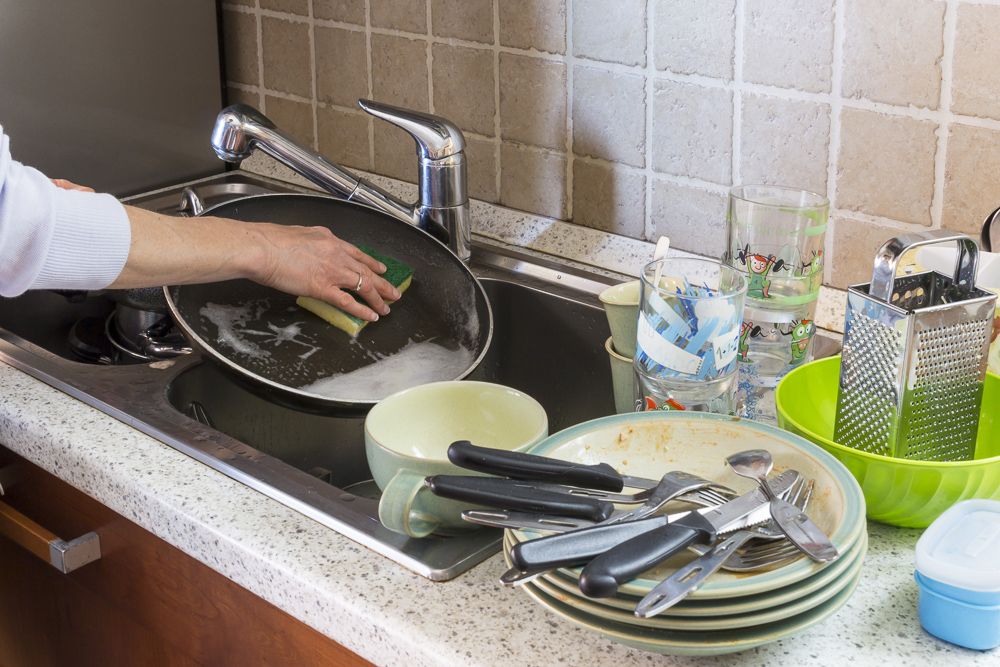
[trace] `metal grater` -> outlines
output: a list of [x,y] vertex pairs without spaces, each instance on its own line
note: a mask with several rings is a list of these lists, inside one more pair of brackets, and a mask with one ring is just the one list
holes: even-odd
[[[849,287],[835,432],[836,442],[865,452],[900,458],[936,461],[964,460],[974,458],[982,394],[996,295],[974,287],[978,256],[977,246],[969,236],[938,230],[898,236],[883,245],[875,259],[872,283]],[[933,271],[896,278],[897,264],[904,253],[919,246],[954,241],[960,247],[954,278]]]

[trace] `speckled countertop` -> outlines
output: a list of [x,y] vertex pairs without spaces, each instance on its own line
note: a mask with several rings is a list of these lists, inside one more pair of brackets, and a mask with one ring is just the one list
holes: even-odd
[[997,655],[962,650],[924,635],[916,616],[916,588],[912,578],[913,547],[920,532],[872,524],[868,529],[871,543],[860,586],[845,608],[823,623],[790,640],[727,657],[692,659],[649,654],[615,644],[552,615],[519,591],[504,588],[495,581],[505,567],[498,555],[451,582],[432,583],[309,519],[112,418],[0,362],[0,442],[275,605],[376,664],[416,666],[567,665],[800,665],[925,663],[930,664],[996,664]]

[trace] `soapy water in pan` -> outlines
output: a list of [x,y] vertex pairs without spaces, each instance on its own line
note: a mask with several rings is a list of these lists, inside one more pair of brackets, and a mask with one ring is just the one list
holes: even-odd
[[358,400],[379,400],[404,389],[426,383],[459,376],[471,365],[474,359],[472,352],[465,348],[454,351],[435,344],[432,339],[420,342],[411,341],[395,354],[387,356],[371,364],[350,372],[332,375],[301,387],[301,391],[330,397],[349,396]]
[[[384,355],[368,349],[356,338],[344,335],[345,342],[361,351],[372,363],[352,371],[334,374],[307,382],[297,387],[300,391],[332,398],[348,396],[355,400],[379,400],[404,389],[426,383],[459,377],[472,365],[475,353],[466,345],[474,345],[479,333],[479,319],[461,310],[447,312],[448,323],[462,333],[463,344],[456,350],[437,344],[434,339],[418,341],[410,339],[406,345],[394,354]],[[270,307],[270,299],[259,299],[239,306],[209,303],[200,309],[199,314],[216,326],[218,343],[257,362],[270,365],[278,363],[270,351],[285,344],[302,348],[291,368],[283,368],[285,376],[305,378],[310,376],[306,361],[322,349],[311,338],[303,334],[300,321],[280,327],[267,321],[261,326],[260,318]],[[288,364],[288,357],[284,357],[281,363]],[[248,328],[250,322],[257,328]]]

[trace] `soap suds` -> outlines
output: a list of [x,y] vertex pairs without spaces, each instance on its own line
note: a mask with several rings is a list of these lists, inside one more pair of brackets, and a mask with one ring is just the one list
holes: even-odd
[[372,364],[347,373],[333,375],[301,387],[302,391],[329,397],[350,397],[355,400],[380,400],[398,391],[425,383],[456,378],[468,369],[473,360],[473,353],[467,349],[450,350],[431,341],[411,342],[396,353],[381,359]]

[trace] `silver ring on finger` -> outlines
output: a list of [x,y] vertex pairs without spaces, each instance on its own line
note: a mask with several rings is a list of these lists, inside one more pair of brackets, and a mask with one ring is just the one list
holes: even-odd
[[358,292],[362,289],[363,281],[364,277],[362,273],[360,271],[357,284],[353,290],[353,291]]

